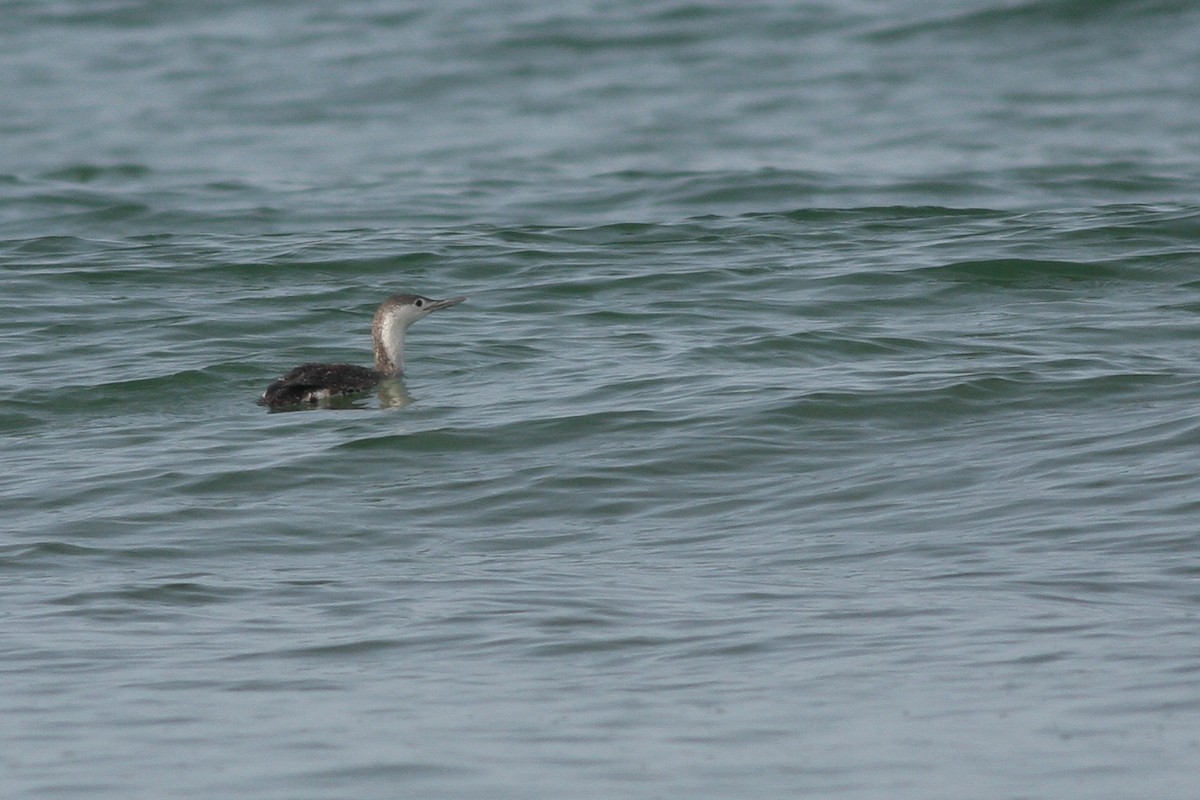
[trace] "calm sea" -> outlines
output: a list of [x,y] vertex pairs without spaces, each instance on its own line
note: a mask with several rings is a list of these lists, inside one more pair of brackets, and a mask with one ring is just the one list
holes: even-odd
[[[1200,791],[1200,4],[1180,0],[470,1],[5,0],[0,8],[0,796],[27,799],[654,798],[1195,798]],[[412,328],[404,384],[333,409],[270,414],[253,402],[269,381],[301,361],[371,362],[370,317],[381,298],[399,290],[471,299]]]

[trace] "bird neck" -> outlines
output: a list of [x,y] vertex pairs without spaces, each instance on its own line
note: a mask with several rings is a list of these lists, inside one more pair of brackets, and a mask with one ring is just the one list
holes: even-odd
[[385,316],[373,326],[375,365],[376,370],[387,375],[400,375],[403,371],[403,352],[406,326],[397,322],[393,316]]

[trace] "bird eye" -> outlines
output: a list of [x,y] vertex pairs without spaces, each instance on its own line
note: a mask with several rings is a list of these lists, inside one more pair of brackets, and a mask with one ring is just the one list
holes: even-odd
[[423,307],[424,303],[423,299],[416,299],[415,304],[418,308]]

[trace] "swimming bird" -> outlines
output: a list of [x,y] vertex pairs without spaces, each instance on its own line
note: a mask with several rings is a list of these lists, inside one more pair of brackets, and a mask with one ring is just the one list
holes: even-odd
[[333,397],[351,395],[367,391],[384,380],[397,377],[403,373],[403,345],[408,327],[432,312],[459,304],[467,298],[462,296],[438,300],[411,294],[395,294],[384,300],[375,313],[372,327],[375,361],[374,368],[345,364],[306,363],[295,368],[269,385],[257,403],[273,409],[302,405],[314,405]]

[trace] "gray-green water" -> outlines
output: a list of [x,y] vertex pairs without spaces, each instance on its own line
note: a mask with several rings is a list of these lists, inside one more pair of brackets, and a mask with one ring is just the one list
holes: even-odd
[[[801,3],[594,2],[192,4],[145,2],[0,3],[0,448],[0,776],[6,795],[23,798],[748,797],[945,798],[1192,798],[1200,788],[1200,467],[1200,202],[1200,8],[1190,3],[965,0]],[[380,298],[399,290],[471,299],[412,328],[404,386],[339,409],[269,414],[253,402],[269,380],[303,360],[370,361],[369,318]]]

